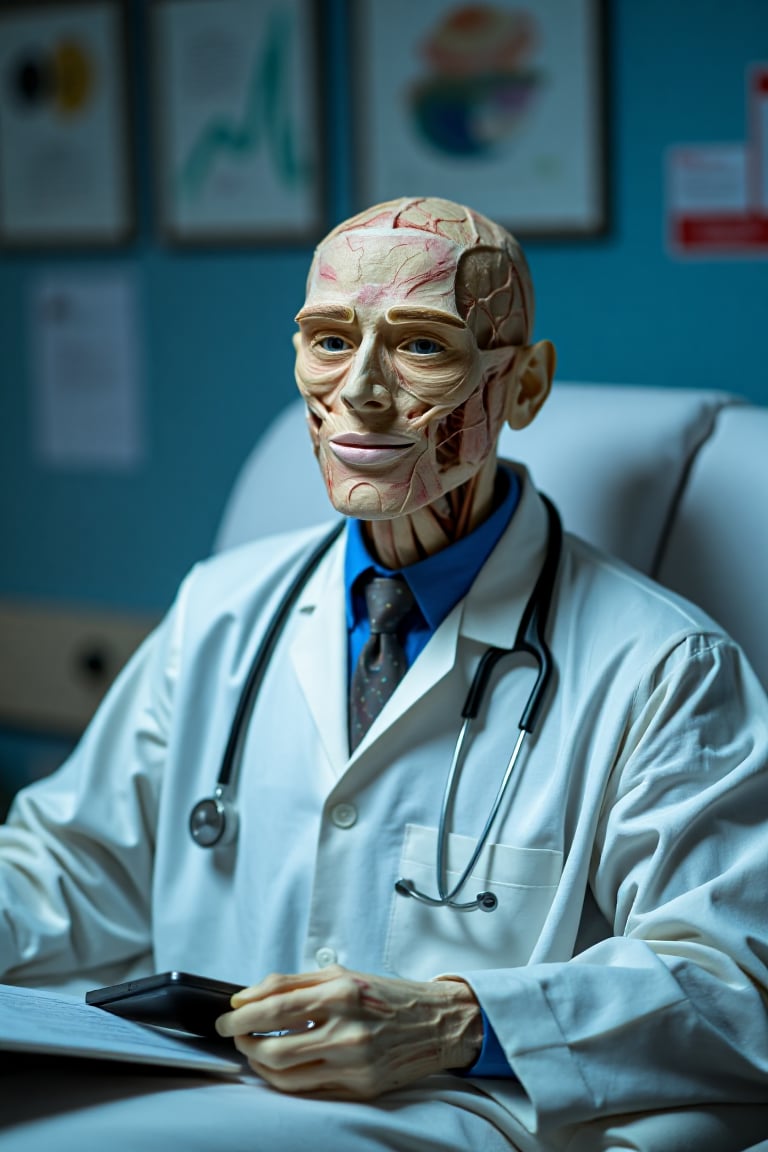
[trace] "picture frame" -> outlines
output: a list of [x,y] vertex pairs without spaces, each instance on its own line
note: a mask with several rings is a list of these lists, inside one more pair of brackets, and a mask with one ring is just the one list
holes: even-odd
[[521,236],[549,238],[593,237],[608,230],[606,72],[606,6],[603,0],[495,0],[490,4],[468,3],[464,0],[353,0],[355,147],[354,195],[357,208],[403,196],[437,196],[467,204]]
[[318,0],[154,0],[151,8],[156,185],[160,236],[171,245],[307,244],[320,236],[325,222],[325,179],[322,140],[322,98]]
[[0,246],[5,248],[119,246],[134,235],[135,223],[129,92],[129,46],[125,6],[117,0],[49,0],[39,5],[4,0],[0,5]]

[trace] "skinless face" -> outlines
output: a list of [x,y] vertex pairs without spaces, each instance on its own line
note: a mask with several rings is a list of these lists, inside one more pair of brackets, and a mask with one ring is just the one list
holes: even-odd
[[447,494],[470,481],[486,466],[494,469],[496,441],[505,414],[504,374],[514,356],[514,349],[479,350],[474,335],[456,310],[454,283],[461,248],[445,237],[409,229],[379,231],[369,228],[333,236],[318,253],[304,306],[298,314],[296,380],[309,409],[309,425],[316,453],[332,503],[339,512],[372,521],[404,516],[430,505],[441,516],[447,515]]

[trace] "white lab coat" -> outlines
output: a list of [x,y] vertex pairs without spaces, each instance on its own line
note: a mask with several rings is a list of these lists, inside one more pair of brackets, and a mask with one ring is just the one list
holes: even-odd
[[[231,848],[205,852],[191,842],[187,821],[193,802],[211,794],[243,680],[286,579],[318,530],[258,542],[196,566],[166,619],[119,678],[75,754],[59,773],[21,794],[0,840],[0,966],[9,981],[48,983],[58,972],[79,972],[89,985],[107,981],[129,960],[158,971],[176,967],[250,984],[274,970],[305,970],[337,961],[352,968],[419,979],[457,972],[473,985],[520,1081],[476,1081],[504,1109],[510,1139],[526,1147],[563,1146],[584,1122],[618,1113],[765,1100],[768,1093],[766,850],[768,843],[768,701],[740,652],[702,612],[566,534],[549,630],[557,674],[540,729],[523,753],[506,802],[465,892],[494,891],[500,903],[493,914],[429,908],[394,893],[401,876],[432,892],[440,799],[472,670],[488,645],[510,646],[545,552],[547,516],[524,472],[523,496],[511,524],[465,598],[440,626],[352,757],[346,739],[347,679],[341,539],[311,577],[291,616],[263,684],[244,743],[238,782],[239,838]],[[520,660],[497,675],[459,784],[449,843],[449,869],[461,869],[484,822],[510,753],[534,674]],[[539,1133],[527,1146],[522,1131]]]

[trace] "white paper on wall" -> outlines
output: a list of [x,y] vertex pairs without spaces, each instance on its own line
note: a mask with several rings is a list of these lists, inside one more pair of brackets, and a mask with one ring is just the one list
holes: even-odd
[[667,151],[666,174],[666,225],[668,250],[675,258],[716,256],[768,259],[768,64],[756,63],[747,68],[747,107],[748,137],[746,141],[672,146]]
[[30,337],[35,379],[33,415],[35,448],[40,461],[51,467],[105,470],[134,469],[143,459],[145,447],[140,397],[136,290],[132,276],[120,270],[89,273],[52,273],[39,279],[32,291]]

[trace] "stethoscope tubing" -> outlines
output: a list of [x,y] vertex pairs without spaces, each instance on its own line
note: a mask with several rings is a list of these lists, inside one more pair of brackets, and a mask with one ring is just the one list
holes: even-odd
[[268,626],[252,664],[238,702],[218,778],[218,787],[231,790],[240,746],[264,676],[286,622],[311,573],[341,533],[345,523],[342,519],[311,551],[294,576]]
[[[438,828],[436,869],[437,897],[419,891],[411,880],[399,878],[394,887],[401,896],[409,896],[426,905],[466,911],[477,908],[492,912],[498,904],[495,894],[487,891],[478,893],[474,901],[461,902],[456,900],[478,861],[506,796],[525,738],[535,730],[555,665],[545,635],[552,602],[562,546],[562,529],[556,509],[548,498],[542,495],[548,515],[548,544],[542,567],[521,618],[513,648],[491,647],[485,652],[476,669],[461,713],[462,722],[445,785]],[[521,653],[531,655],[537,667],[536,678],[520,718],[516,741],[487,818],[470,857],[450,891],[447,882],[447,850],[449,818],[468,743],[469,732],[480,711],[493,670],[501,659]],[[236,770],[246,729],[267,668],[292,608],[313,571],[345,526],[343,519],[312,548],[297,570],[270,621],[252,663],[238,701],[213,796],[195,804],[188,823],[192,837],[201,847],[212,847],[234,840],[236,821],[233,798]]]
[[[455,898],[468,881],[487,841],[506,794],[525,739],[535,729],[555,665],[546,638],[546,629],[552,604],[562,545],[562,527],[555,507],[547,497],[542,496],[548,515],[548,545],[543,565],[523,613],[512,648],[491,647],[483,655],[474,674],[462,712],[463,722],[455,747],[444,791],[438,830],[436,867],[437,897],[421,892],[410,879],[400,878],[394,885],[398,893],[434,907],[448,906],[461,912],[478,908],[486,912],[494,911],[498,903],[494,892],[481,891],[473,901],[459,902]],[[451,890],[447,891],[447,865],[446,856],[449,817],[471,725],[478,715],[487,690],[491,674],[500,660],[520,653],[530,654],[537,666],[536,678],[518,723],[519,732],[491,809],[472,853]]]
[[260,687],[275,648],[292,609],[312,572],[340,534],[346,522],[342,519],[312,548],[296,571],[273,614],[252,662],[237,704],[214,791],[211,797],[200,800],[192,808],[188,822],[189,831],[195,843],[204,848],[214,848],[232,843],[236,837],[238,820],[234,799],[237,766],[240,760],[241,747]]

